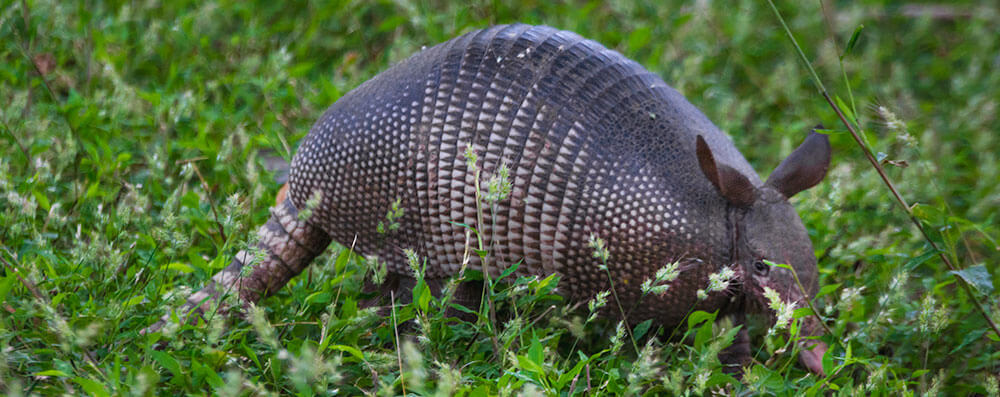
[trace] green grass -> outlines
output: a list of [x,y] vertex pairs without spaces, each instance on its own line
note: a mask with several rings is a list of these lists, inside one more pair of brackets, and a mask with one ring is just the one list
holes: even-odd
[[[999,341],[945,265],[930,250],[816,89],[771,8],[763,1],[716,2],[525,2],[515,7],[499,2],[308,2],[292,4],[257,1],[81,2],[4,0],[0,9],[0,323],[0,392],[11,394],[347,394],[396,394],[553,395],[601,391],[622,394],[793,393],[998,395]],[[324,108],[355,86],[419,49],[486,25],[515,21],[542,23],[574,31],[614,48],[662,76],[729,134],[758,171],[766,174],[799,142],[807,128],[820,122],[833,130],[834,163],[826,182],[794,199],[816,247],[824,293],[815,302],[835,335],[827,336],[835,370],[826,379],[807,374],[783,348],[786,336],[754,332],[755,363],[742,383],[722,375],[715,353],[727,344],[724,324],[707,315],[676,332],[689,334],[687,344],[663,342],[672,330],[635,328],[636,346],[612,321],[588,319],[586,304],[575,309],[553,294],[556,279],[507,279],[490,294],[499,313],[496,322],[465,323],[442,315],[440,300],[418,298],[386,317],[358,308],[364,261],[334,248],[249,318],[224,328],[222,319],[146,337],[137,333],[177,302],[185,288],[197,288],[226,263],[264,220],[278,186],[262,160],[273,153],[286,159]],[[977,298],[998,321],[1000,162],[998,7],[992,2],[962,3],[942,8],[871,0],[851,5],[779,1],[777,5],[830,93],[842,99],[865,132],[866,139],[933,238],[975,288]],[[854,31],[864,24],[855,47],[838,62]],[[419,318],[403,331],[398,342],[395,324]]]

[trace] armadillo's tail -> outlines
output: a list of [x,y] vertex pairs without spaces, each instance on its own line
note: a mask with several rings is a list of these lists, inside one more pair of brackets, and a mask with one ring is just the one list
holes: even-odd
[[298,274],[329,245],[331,239],[324,231],[298,218],[298,210],[290,200],[281,200],[271,210],[271,219],[258,230],[257,250],[241,250],[226,268],[214,275],[207,286],[191,295],[183,305],[172,313],[167,313],[156,323],[140,332],[144,334],[158,331],[176,316],[182,323],[211,315],[225,315],[234,304],[242,308],[272,294],[284,286],[290,279]]

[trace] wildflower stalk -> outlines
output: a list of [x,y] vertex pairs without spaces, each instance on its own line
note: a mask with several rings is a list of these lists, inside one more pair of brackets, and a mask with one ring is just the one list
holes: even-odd
[[400,384],[402,391],[402,395],[406,395],[404,372],[399,339],[398,326],[396,315],[396,306],[394,294],[394,291],[390,290],[390,300],[393,329],[395,340],[394,340],[400,374]]
[[465,155],[468,168],[473,171],[476,202],[477,229],[474,229],[477,241],[478,253],[480,257],[483,277],[485,282],[483,294],[487,305],[489,320],[488,326],[491,331],[490,333],[491,341],[496,352],[502,352],[499,341],[496,336],[495,325],[497,323],[493,299],[493,281],[489,271],[488,262],[486,256],[482,254],[486,248],[481,234],[478,228],[484,227],[482,197],[483,197],[480,182],[480,170],[477,164],[478,157],[475,153],[471,145],[468,145]]
[[640,350],[636,342],[632,331],[628,324],[627,317],[616,290],[614,281],[607,264],[609,254],[606,246],[603,240],[591,234],[590,245],[595,250],[593,256],[601,260],[601,267],[605,272],[608,278],[612,294],[619,310],[630,340],[636,353],[639,354]]
[[840,107],[834,102],[806,56],[772,0],[767,0],[800,58],[808,69],[818,90],[825,100],[837,115],[865,156],[879,175],[883,182],[891,192],[896,201],[919,231],[924,239],[935,251],[966,293],[974,305],[998,337],[1000,337],[1000,328],[985,309],[983,305],[975,294],[968,282],[958,274],[959,268],[955,265],[930,237],[910,206],[887,175],[884,169],[871,152],[852,123],[848,121]]
[[206,198],[210,205],[218,232],[222,242],[226,242],[228,240],[221,222],[220,221],[218,210],[215,203],[210,194],[211,190],[202,174],[197,166],[196,162],[205,159],[204,157],[199,157],[191,159],[181,160],[176,162],[177,165],[186,164],[190,164],[198,177],[203,189],[208,197]]

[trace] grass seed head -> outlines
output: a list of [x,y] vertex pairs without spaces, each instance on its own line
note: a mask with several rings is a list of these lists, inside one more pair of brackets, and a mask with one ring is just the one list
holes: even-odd
[[592,233],[589,238],[588,246],[593,249],[593,257],[598,259],[602,262],[601,267],[602,270],[606,270],[607,268],[606,264],[608,260],[610,255],[604,240]]
[[791,303],[783,301],[779,293],[769,287],[765,286],[764,289],[764,297],[768,300],[768,305],[775,313],[776,320],[774,324],[768,332],[772,334],[777,331],[787,328],[793,316],[795,305]]

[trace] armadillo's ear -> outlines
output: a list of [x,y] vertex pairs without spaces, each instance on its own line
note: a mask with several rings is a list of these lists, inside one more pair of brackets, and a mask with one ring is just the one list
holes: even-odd
[[[831,151],[828,136],[812,131],[802,144],[789,155],[774,171],[767,180],[766,184],[774,188],[788,198],[819,183],[825,176],[830,164]],[[813,129],[823,129],[819,125]]]
[[696,152],[700,167],[703,173],[718,190],[723,197],[732,204],[739,206],[748,206],[752,204],[755,198],[755,188],[749,179],[728,165],[715,161],[714,155],[702,136],[698,135],[696,139]]

